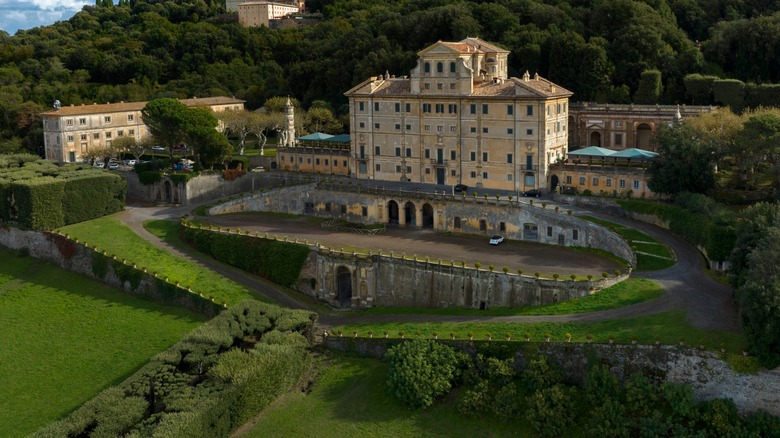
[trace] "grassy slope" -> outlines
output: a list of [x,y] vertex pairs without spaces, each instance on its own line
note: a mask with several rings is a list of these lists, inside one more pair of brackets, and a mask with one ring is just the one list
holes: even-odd
[[152,272],[157,272],[162,276],[167,276],[174,281],[178,280],[184,285],[192,286],[193,290],[200,292],[207,296],[214,296],[217,302],[225,301],[230,305],[249,298],[259,298],[254,296],[242,286],[194,263],[180,258],[154,247],[127,227],[114,217],[109,216],[64,227],[58,230],[91,245],[96,245],[99,249],[137,263]]
[[316,437],[320,438],[379,437],[397,438],[406,437],[499,437],[524,436],[520,420],[508,421],[490,417],[478,418],[467,418],[459,414],[453,399],[438,403],[426,410],[411,410],[387,394],[385,383],[387,372],[387,364],[378,360],[334,355],[331,365],[323,370],[310,393],[293,392],[288,394],[265,410],[258,423],[246,433],[240,436],[246,438],[275,437]]
[[200,315],[130,296],[117,290],[30,258],[22,258],[7,250],[0,250],[0,330],[0,395],[0,437],[24,436],[65,415],[104,388],[121,381],[145,363],[153,355],[169,347],[206,318]]
[[643,254],[637,254],[637,271],[651,271],[665,269],[676,264],[673,260],[674,256],[669,248],[656,239],[638,230],[611,222],[589,216],[580,216],[580,218],[602,225],[616,232],[630,242],[633,247],[638,251],[655,255],[663,258],[654,257]]

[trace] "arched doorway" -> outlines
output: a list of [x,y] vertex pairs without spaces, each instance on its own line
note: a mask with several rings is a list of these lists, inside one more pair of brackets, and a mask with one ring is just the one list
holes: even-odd
[[399,224],[399,207],[397,202],[393,200],[389,201],[387,206],[388,208],[388,224]]
[[639,149],[650,150],[652,137],[653,135],[652,126],[646,123],[640,123],[636,128],[635,142],[636,146],[635,147]]
[[352,276],[350,270],[346,267],[342,266],[337,269],[337,280],[338,302],[341,307],[350,307],[352,302]]
[[596,131],[592,132],[591,131],[589,145],[587,146],[597,146],[601,147],[602,146],[601,139],[601,133]]
[[551,177],[550,186],[550,190],[554,191],[558,185],[559,183],[559,179],[557,175],[552,175]]
[[427,203],[425,203],[422,208],[422,212],[423,228],[433,228],[434,222],[434,216],[433,209],[431,205]]
[[405,222],[408,225],[416,225],[416,208],[414,204],[410,201],[405,204],[404,208]]

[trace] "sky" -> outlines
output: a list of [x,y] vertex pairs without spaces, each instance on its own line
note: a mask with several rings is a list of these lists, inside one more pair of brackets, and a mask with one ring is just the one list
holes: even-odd
[[81,10],[84,5],[94,5],[95,0],[24,0],[20,1],[6,0],[0,0],[0,29],[12,36],[19,29],[30,29],[35,27],[51,25],[57,21],[67,20],[77,12]]

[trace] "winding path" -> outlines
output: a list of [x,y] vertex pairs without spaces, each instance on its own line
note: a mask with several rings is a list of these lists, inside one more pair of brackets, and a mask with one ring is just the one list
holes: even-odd
[[[696,248],[670,232],[655,226],[622,218],[589,212],[590,215],[639,229],[668,245],[676,254],[678,261],[673,267],[659,271],[633,274],[656,281],[668,292],[658,299],[616,309],[594,312],[564,315],[525,316],[412,315],[363,315],[359,313],[343,312],[320,313],[319,324],[324,327],[351,323],[386,322],[591,322],[655,314],[675,308],[686,310],[688,322],[693,326],[701,329],[732,332],[740,330],[736,308],[730,288],[715,281],[704,272],[704,259]],[[211,257],[193,252],[185,253],[170,245],[144,229],[143,222],[147,220],[176,220],[192,210],[195,206],[173,207],[150,207],[131,205],[117,217],[136,233],[156,247],[204,266],[244,286],[253,293],[266,296],[288,307],[313,310],[299,294],[217,261]],[[234,216],[240,219],[231,219],[231,226],[245,228],[250,227],[254,224],[247,217],[241,222],[240,216]]]

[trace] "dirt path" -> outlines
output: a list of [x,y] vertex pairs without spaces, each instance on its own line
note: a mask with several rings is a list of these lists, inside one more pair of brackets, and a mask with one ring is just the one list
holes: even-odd
[[[703,258],[693,246],[665,230],[642,223],[588,212],[588,214],[640,229],[669,245],[676,254],[679,262],[669,269],[636,275],[657,281],[669,292],[658,299],[617,309],[579,314],[538,316],[399,315],[365,315],[349,312],[320,313],[320,324],[323,328],[348,323],[388,322],[592,322],[655,314],[674,308],[681,308],[687,312],[689,323],[695,327],[710,330],[739,331],[739,324],[730,289],[714,281],[704,273]],[[565,272],[556,262],[556,257],[561,257],[559,248],[516,242],[504,246],[490,247],[481,239],[465,239],[428,231],[395,230],[386,236],[397,240],[397,251],[412,254],[420,248],[419,253],[434,257],[438,254],[449,254],[446,259],[459,258],[452,255],[457,250],[462,255],[479,251],[479,258],[497,255],[495,266],[508,265],[506,257],[514,255],[519,261],[528,256],[539,260],[539,269],[548,272]],[[143,229],[143,222],[150,219],[177,220],[194,207],[152,207],[130,206],[118,217],[131,229],[154,246],[195,262],[247,287],[252,292],[270,297],[283,305],[294,308],[312,309],[303,300],[299,300],[281,287],[200,254],[185,254]],[[270,224],[259,224],[255,215],[236,215],[208,219],[215,224],[291,236],[343,246],[360,246],[360,239],[348,240],[353,237],[370,238],[365,236],[333,234],[301,226],[304,221],[291,224],[275,217]],[[588,273],[605,261],[580,254],[571,261],[571,271],[576,273],[577,265],[588,266]],[[384,251],[394,250],[389,240],[382,243]],[[518,247],[534,251],[518,251]],[[481,258],[482,263],[494,263]]]

